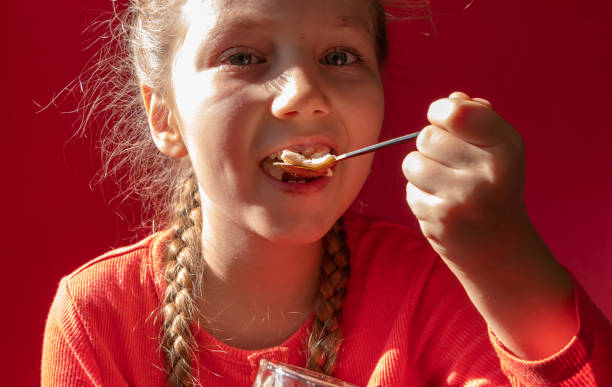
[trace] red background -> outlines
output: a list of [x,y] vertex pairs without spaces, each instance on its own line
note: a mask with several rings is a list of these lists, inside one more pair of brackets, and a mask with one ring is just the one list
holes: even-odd
[[[523,135],[527,148],[528,170],[526,186],[527,203],[535,225],[560,261],[575,274],[608,317],[612,318],[612,234],[610,230],[612,186],[610,157],[612,94],[611,14],[608,0],[585,0],[546,2],[477,0],[463,13],[459,0],[434,0],[437,36],[416,35],[414,31],[432,31],[426,24],[412,25],[400,22],[390,25],[391,53],[386,75],[388,113],[383,138],[419,129],[424,125],[428,103],[457,89],[491,100],[496,108]],[[13,3],[15,18],[6,36],[12,37],[4,48],[2,67],[8,87],[2,94],[8,124],[3,128],[4,188],[2,192],[5,257],[3,289],[9,304],[2,316],[3,331],[9,340],[3,352],[14,384],[36,386],[45,317],[60,277],[100,253],[131,240],[130,225],[114,213],[115,206],[107,204],[114,187],[110,184],[90,190],[89,182],[100,164],[89,140],[71,140],[76,114],[61,114],[75,106],[69,97],[60,108],[52,107],[37,114],[37,104],[45,104],[76,76],[94,51],[83,50],[89,38],[80,34],[102,9],[110,10],[109,1],[98,0]],[[403,202],[404,181],[400,171],[402,157],[414,145],[406,145],[378,154],[371,177],[357,203],[358,208],[403,223],[414,224],[414,219]]]

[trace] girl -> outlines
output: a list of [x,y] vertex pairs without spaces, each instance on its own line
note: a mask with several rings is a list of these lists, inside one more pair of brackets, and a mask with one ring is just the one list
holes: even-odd
[[573,279],[554,259],[530,223],[522,198],[524,174],[523,146],[517,132],[497,115],[488,101],[457,92],[430,105],[428,126],[419,134],[417,150],[405,158],[406,200],[417,218],[429,245],[409,229],[345,212],[367,178],[372,156],[362,156],[333,166],[333,175],[313,179],[286,175],[272,163],[285,148],[310,156],[319,153],[341,153],[377,142],[383,116],[383,93],[380,75],[386,52],[385,15],[382,2],[366,0],[257,0],[247,1],[133,0],[122,27],[128,34],[129,60],[117,61],[114,66],[133,65],[133,76],[110,106],[129,100],[109,144],[121,144],[115,151],[133,162],[132,177],[157,206],[156,222],[165,229],[132,246],[112,251],[63,278],[47,321],[41,377],[44,385],[173,385],[236,386],[252,384],[261,357],[302,366],[360,385],[609,385],[612,381],[607,365],[612,358],[612,328]]

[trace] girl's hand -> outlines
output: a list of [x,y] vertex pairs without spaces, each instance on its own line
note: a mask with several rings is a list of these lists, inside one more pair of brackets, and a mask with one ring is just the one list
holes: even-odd
[[435,101],[429,108],[428,119],[432,125],[425,127],[417,140],[417,150],[409,154],[403,162],[403,170],[407,180],[407,202],[418,220],[422,231],[433,247],[446,262],[463,271],[479,271],[497,266],[502,263],[496,260],[499,254],[494,254],[522,233],[516,232],[531,229],[523,198],[525,160],[523,142],[515,129],[496,113],[488,101],[477,98],[473,99],[463,93],[455,92],[446,98]]
[[426,127],[417,139],[417,151],[411,153],[404,159],[403,168],[407,180],[407,201],[419,221],[421,229],[433,247],[457,277],[475,306],[496,335],[514,354],[527,359],[543,359],[564,347],[577,330],[572,278],[557,262],[529,220],[523,198],[525,167],[524,148],[521,138],[515,130],[493,110],[489,102],[482,99],[472,99],[463,93],[455,92],[448,98],[436,101],[429,107],[428,118],[432,125]]

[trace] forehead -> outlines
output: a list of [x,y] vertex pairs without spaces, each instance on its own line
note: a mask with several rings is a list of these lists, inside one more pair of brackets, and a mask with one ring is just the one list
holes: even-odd
[[374,35],[373,19],[371,9],[372,0],[189,0],[185,5],[183,12],[184,19],[190,27],[209,29],[254,28],[268,28],[278,25],[292,26],[296,27],[315,24],[322,28],[330,27],[347,28],[363,31],[370,35]]

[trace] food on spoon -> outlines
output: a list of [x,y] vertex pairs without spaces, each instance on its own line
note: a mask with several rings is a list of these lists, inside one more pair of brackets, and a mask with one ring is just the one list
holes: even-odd
[[284,163],[299,167],[310,169],[321,169],[329,165],[335,161],[335,156],[329,153],[316,157],[319,154],[314,154],[312,158],[308,158],[301,154],[286,149],[282,151],[280,158],[284,161]]
[[265,159],[261,161],[261,168],[276,180],[281,180],[288,183],[306,183],[321,177],[329,177],[333,176],[333,171],[330,167],[335,163],[335,156],[331,155],[329,147],[322,145],[317,145],[313,146],[295,146],[290,150],[286,149],[270,155]]
[[280,152],[277,157],[283,162],[273,162],[274,166],[281,168],[287,173],[295,177],[309,178],[313,178],[326,176],[330,177],[334,174],[330,167],[336,162],[335,156],[329,153],[329,150],[314,153],[306,151],[299,153],[286,149]]

